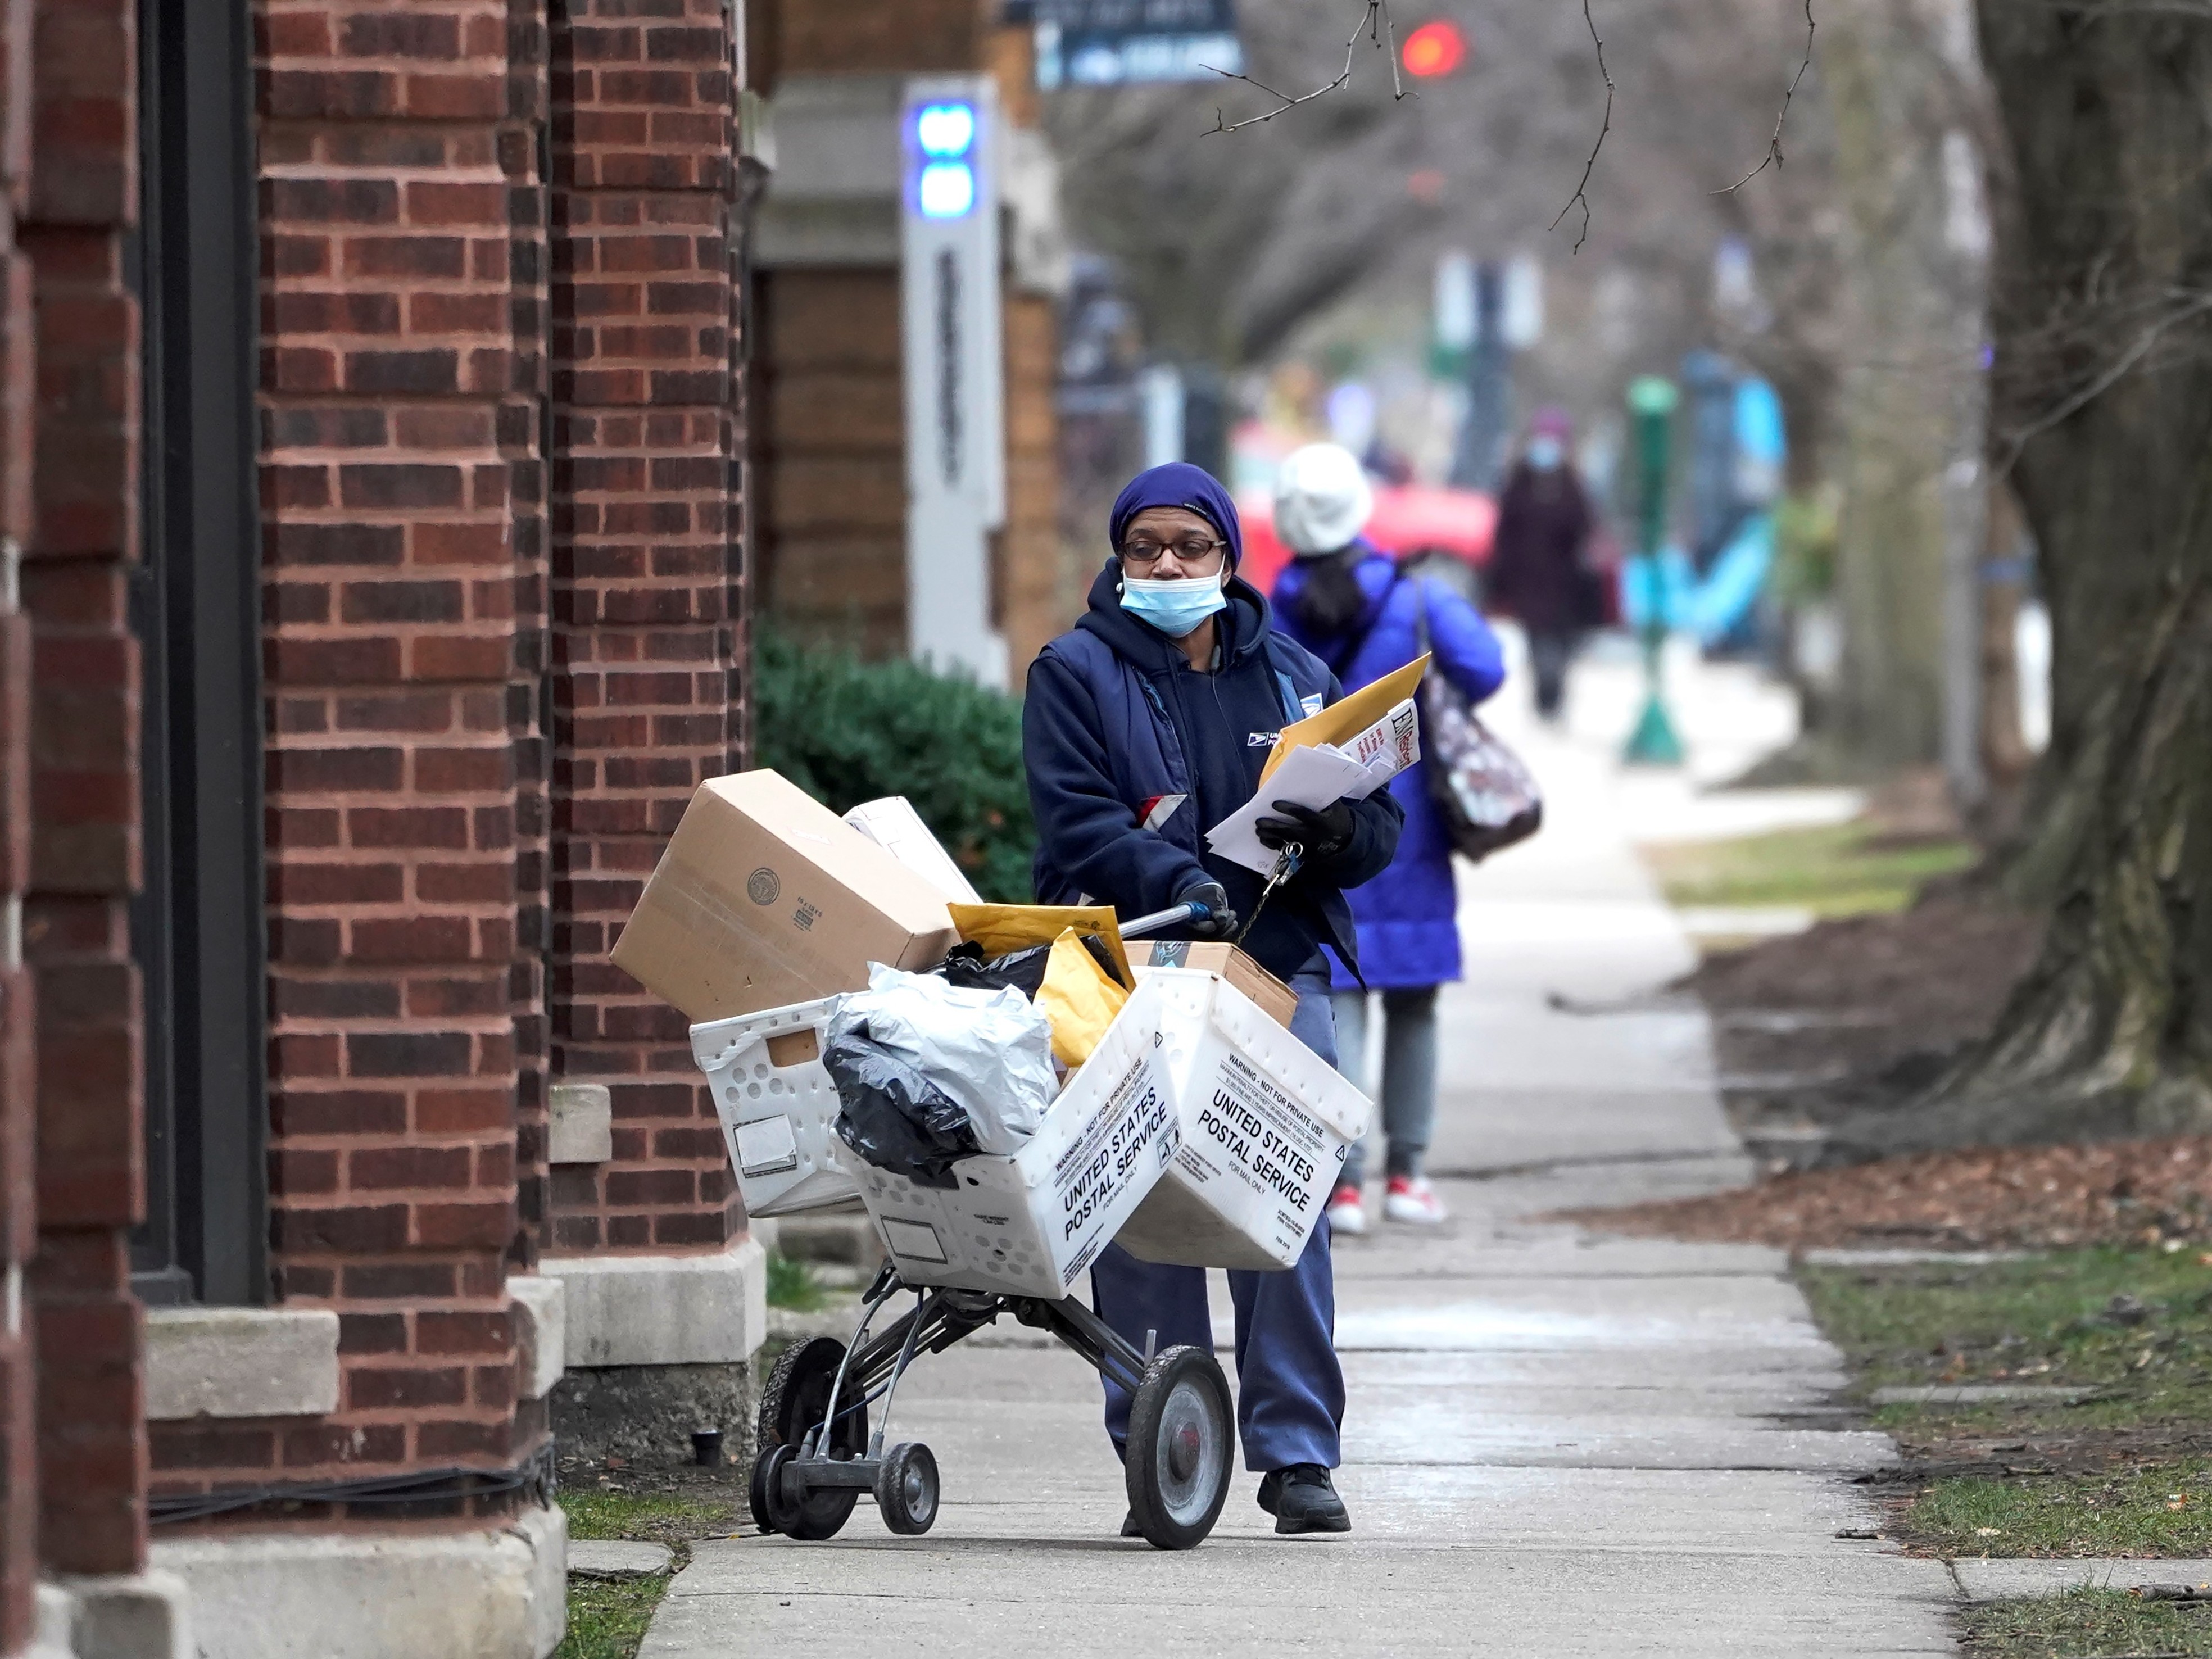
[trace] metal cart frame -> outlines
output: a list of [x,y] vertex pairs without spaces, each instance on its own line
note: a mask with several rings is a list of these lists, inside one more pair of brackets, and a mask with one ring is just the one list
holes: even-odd
[[[920,1442],[886,1446],[884,1422],[869,1435],[866,1408],[879,1400],[887,1420],[898,1383],[917,1357],[939,1353],[1005,1315],[1024,1326],[1045,1331],[1133,1396],[1124,1463],[1130,1516],[1122,1531],[1164,1549],[1192,1548],[1211,1533],[1233,1477],[1235,1422],[1226,1380],[1212,1354],[1193,1346],[1140,1352],[1079,1301],[907,1284],[888,1262],[864,1296],[862,1313],[849,1345],[823,1336],[796,1344],[781,1357],[764,1387],[750,1499],[754,1520],[763,1532],[811,1541],[827,1540],[842,1529],[863,1492],[872,1495],[890,1530],[917,1536],[933,1526],[939,1506],[935,1456]],[[878,1311],[901,1293],[913,1293],[916,1304],[874,1337],[867,1333]]]

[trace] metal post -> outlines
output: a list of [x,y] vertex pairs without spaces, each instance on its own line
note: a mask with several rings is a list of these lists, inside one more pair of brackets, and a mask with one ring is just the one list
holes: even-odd
[[1639,719],[1625,750],[1623,760],[1631,764],[1680,765],[1684,750],[1665,703],[1662,654],[1668,629],[1659,556],[1665,536],[1671,417],[1680,396],[1675,386],[1663,378],[1646,375],[1632,383],[1626,396],[1635,429],[1638,475],[1638,544],[1634,556],[1645,600],[1642,636],[1645,677],[1645,698]]

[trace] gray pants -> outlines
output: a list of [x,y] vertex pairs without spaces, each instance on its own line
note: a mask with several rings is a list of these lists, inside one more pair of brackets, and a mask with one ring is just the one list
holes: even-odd
[[[1365,1075],[1370,995],[1360,992],[1339,992],[1333,995],[1340,1066],[1357,1085],[1379,1094],[1381,1132],[1387,1140],[1386,1173],[1391,1176],[1419,1177],[1431,1139],[1435,1118],[1437,1055],[1436,986],[1385,990],[1380,993],[1383,1023],[1382,1076],[1379,1092]],[[1345,1164],[1342,1181],[1356,1185],[1364,1179],[1374,1130],[1352,1149]]]

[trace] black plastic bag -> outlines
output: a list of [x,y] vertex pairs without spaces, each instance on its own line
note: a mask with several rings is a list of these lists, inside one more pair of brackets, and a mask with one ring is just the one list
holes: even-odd
[[953,1163],[980,1151],[966,1109],[941,1091],[914,1066],[868,1038],[861,1027],[834,1037],[822,1058],[837,1089],[842,1109],[833,1127],[843,1142],[868,1163],[929,1187],[950,1190],[958,1184],[950,1170]]
[[958,945],[931,972],[959,988],[992,990],[1012,987],[1034,1001],[1046,974],[1051,945],[1042,944],[987,960],[981,947],[968,941]]
[[[1012,986],[1034,1002],[1047,972],[1052,946],[1048,942],[988,959],[980,946],[969,941],[958,945],[930,972],[962,988],[996,989]],[[1081,942],[1109,978],[1121,983],[1122,975],[1103,940],[1096,934],[1080,935]]]

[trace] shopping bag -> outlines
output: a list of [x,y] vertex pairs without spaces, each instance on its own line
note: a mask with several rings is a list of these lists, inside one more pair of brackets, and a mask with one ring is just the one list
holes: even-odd
[[[1536,781],[1519,757],[1482,722],[1471,702],[1442,673],[1425,679],[1419,693],[1425,747],[1429,759],[1424,775],[1427,793],[1443,823],[1455,852],[1475,861],[1536,834],[1542,822],[1542,799]],[[1429,649],[1425,591],[1417,622],[1421,651]]]

